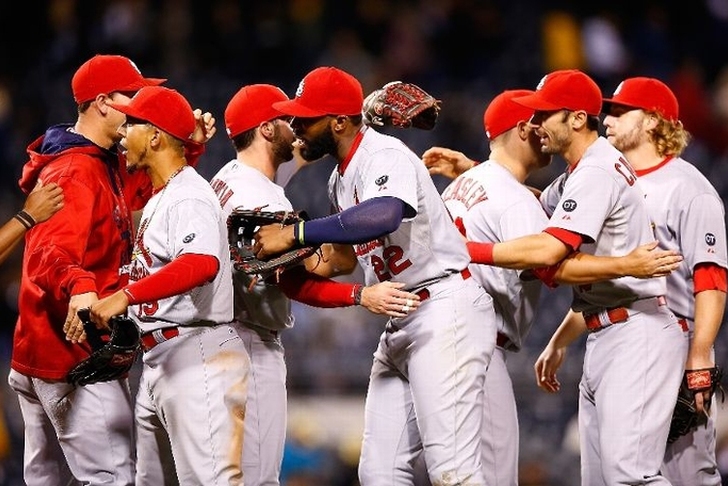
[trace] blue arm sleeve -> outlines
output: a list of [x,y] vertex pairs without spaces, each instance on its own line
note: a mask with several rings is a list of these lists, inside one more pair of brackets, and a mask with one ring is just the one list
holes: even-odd
[[368,200],[334,215],[305,222],[303,226],[303,241],[308,245],[313,245],[327,243],[338,243],[347,244],[366,243],[396,230],[399,226],[405,213],[406,204],[400,199],[393,197],[379,197]]

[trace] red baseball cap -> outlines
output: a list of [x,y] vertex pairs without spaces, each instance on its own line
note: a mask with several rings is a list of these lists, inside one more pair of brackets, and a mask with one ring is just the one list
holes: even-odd
[[523,97],[535,93],[531,90],[507,90],[498,95],[493,99],[485,110],[483,119],[485,132],[488,138],[492,140],[496,138],[503,133],[513,128],[521,121],[528,121],[534,113],[533,109],[528,108],[513,101],[516,97]]
[[72,78],[72,91],[77,104],[94,99],[98,94],[116,92],[135,92],[145,86],[159,85],[168,80],[159,78],[144,78],[138,68],[129,58],[119,55],[96,55],[80,66]]
[[280,117],[282,113],[272,107],[274,103],[289,100],[288,96],[278,87],[267,84],[255,84],[242,87],[232,98],[225,109],[224,117],[227,134],[230,138],[257,126],[264,122]]
[[164,131],[181,140],[186,141],[195,130],[196,124],[192,108],[188,101],[177,91],[163,86],[147,86],[140,89],[134,96],[128,104],[110,103],[112,107],[130,117],[149,122]]
[[273,104],[273,108],[287,115],[304,118],[312,118],[329,115],[352,115],[361,114],[363,102],[363,90],[359,81],[349,73],[334,67],[319,67],[308,73],[299,84],[294,100],[277,102]]
[[635,77],[625,79],[618,85],[611,98],[604,98],[603,112],[608,113],[612,105],[617,105],[657,112],[665,118],[671,121],[677,121],[679,114],[679,107],[677,98],[669,87],[658,79],[646,77]]
[[569,70],[559,70],[548,74],[542,78],[533,94],[523,97],[514,99],[515,102],[537,111],[557,111],[563,109],[574,111],[582,110],[591,115],[597,116],[601,113],[602,94],[600,89],[594,80],[580,70],[573,69]]

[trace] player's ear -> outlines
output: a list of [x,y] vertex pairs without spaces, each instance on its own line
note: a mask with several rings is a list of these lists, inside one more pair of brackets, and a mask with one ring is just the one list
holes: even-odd
[[271,140],[275,133],[274,123],[271,119],[271,121],[266,121],[262,123],[258,127],[262,136],[267,140]]
[[336,133],[342,132],[347,126],[350,119],[347,115],[338,115],[333,118],[334,122],[333,129]]
[[572,129],[577,130],[581,129],[587,122],[588,116],[586,112],[582,110],[576,111],[569,111],[568,113],[569,121],[568,119],[569,125]]
[[517,132],[519,136],[522,141],[526,141],[530,137],[531,129],[527,120],[523,120],[518,122],[516,126]]

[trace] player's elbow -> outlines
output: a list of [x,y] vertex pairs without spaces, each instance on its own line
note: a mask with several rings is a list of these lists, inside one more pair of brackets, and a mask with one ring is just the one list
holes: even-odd
[[544,249],[544,250],[536,252],[534,256],[534,260],[539,263],[539,266],[548,267],[552,267],[558,265],[562,261],[565,256],[559,252],[553,251],[549,251],[548,249]]

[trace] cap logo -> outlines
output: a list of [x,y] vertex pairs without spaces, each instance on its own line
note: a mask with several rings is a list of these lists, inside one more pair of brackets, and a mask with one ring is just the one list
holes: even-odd
[[617,87],[614,92],[613,95],[613,96],[617,96],[621,91],[622,90],[624,85],[624,81],[622,81]]
[[541,90],[544,86],[547,80],[548,76],[549,75],[546,75],[542,77],[538,84],[536,88],[536,90]]
[[381,186],[385,184],[388,180],[388,175],[384,175],[382,176],[381,176],[375,180],[375,183],[377,186]]
[[707,233],[705,236],[705,239],[706,243],[710,246],[714,246],[716,243],[716,239],[715,235],[711,233]]
[[299,99],[302,95],[304,91],[305,85],[305,79],[303,80],[301,80],[297,88],[295,95]]

